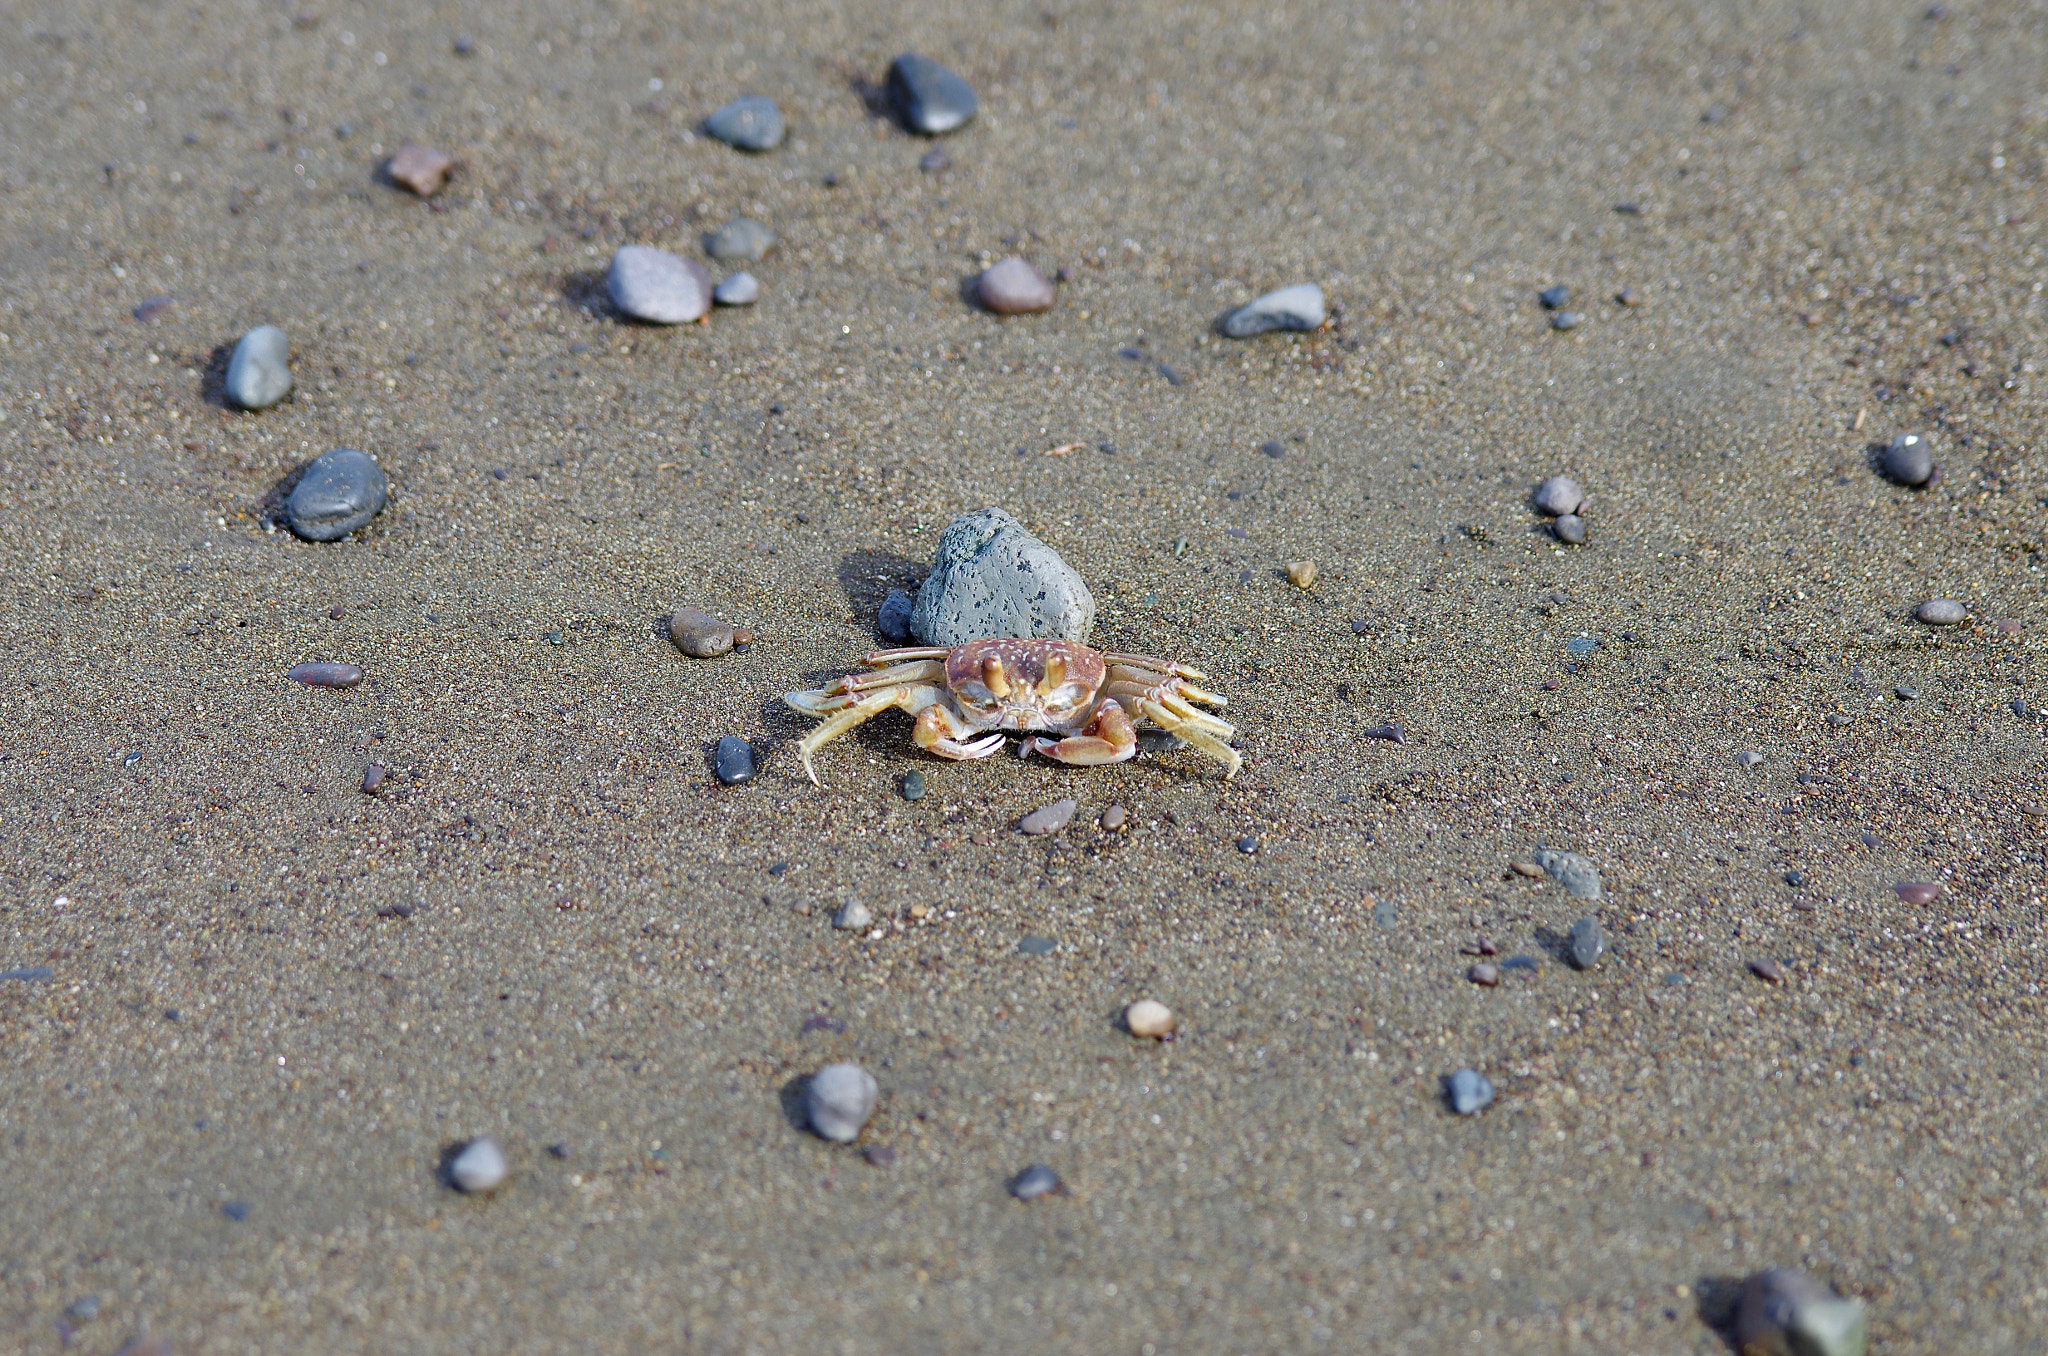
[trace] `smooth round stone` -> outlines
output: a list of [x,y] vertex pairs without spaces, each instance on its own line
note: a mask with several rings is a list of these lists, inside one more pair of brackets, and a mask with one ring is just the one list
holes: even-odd
[[1030,1201],[1059,1191],[1061,1186],[1058,1176],[1049,1166],[1038,1164],[1027,1168],[1013,1179],[1009,1186],[1010,1193],[1021,1201]]
[[1176,1028],[1176,1018],[1167,1006],[1155,1000],[1145,999],[1130,1004],[1126,1009],[1125,1018],[1127,1030],[1135,1037],[1158,1039],[1173,1033]]
[[1806,1273],[1792,1268],[1774,1268],[1750,1276],[1744,1281],[1735,1329],[1735,1347],[1748,1356],[1865,1356],[1868,1316],[1861,1300],[1837,1296],[1830,1288]]
[[1902,683],[1895,686],[1894,691],[1896,697],[1901,700],[1908,701],[1916,700],[1920,694],[1916,686]]
[[1585,495],[1577,482],[1568,476],[1550,476],[1538,486],[1533,497],[1534,505],[1540,512],[1554,516],[1576,515],[1585,502]]
[[650,246],[626,245],[616,250],[606,276],[607,293],[617,310],[632,318],[656,324],[679,324],[695,321],[704,316],[710,307],[712,288],[708,271],[699,263]]
[[494,1139],[484,1136],[471,1140],[449,1163],[448,1174],[451,1184],[465,1193],[478,1194],[490,1192],[502,1184],[508,1175],[508,1165],[504,1152]]
[[982,272],[975,284],[976,297],[985,308],[998,314],[1020,314],[1044,311],[1052,306],[1056,296],[1053,284],[1026,260],[1013,256],[1000,261]]
[[1310,331],[1322,326],[1326,317],[1324,297],[1321,287],[1311,282],[1280,289],[1262,296],[1230,313],[1221,323],[1221,332],[1228,338],[1246,338],[1273,331]]
[[1807,877],[1803,871],[1796,869],[1792,869],[1784,873],[1784,880],[1789,886],[1802,887],[1807,883]]
[[746,217],[735,217],[706,239],[705,249],[711,257],[722,262],[737,261],[753,262],[762,258],[776,241],[773,232],[763,224]]
[[1923,602],[1915,610],[1914,617],[1924,624],[1932,626],[1947,626],[1963,622],[1967,616],[1967,609],[1963,603],[1955,599],[1939,598]]
[[1256,837],[1250,836],[1242,836],[1236,842],[1236,846],[1240,853],[1247,855],[1255,855],[1259,849],[1259,843]]
[[1489,1080],[1472,1069],[1464,1068],[1453,1073],[1449,1080],[1448,1094],[1452,1109],[1462,1117],[1476,1114],[1494,1101],[1495,1091]]
[[1576,545],[1583,544],[1586,539],[1586,530],[1583,519],[1578,514],[1566,514],[1557,518],[1553,524],[1553,530],[1557,539],[1567,544]]
[[298,664],[288,670],[286,676],[289,680],[310,686],[333,688],[350,688],[361,682],[365,671],[359,666],[347,663],[322,661]]
[[913,603],[909,594],[902,589],[891,589],[878,611],[877,630],[881,638],[893,644],[901,645],[911,639]]
[[835,912],[832,921],[834,928],[842,930],[859,930],[868,927],[873,921],[872,911],[863,903],[858,901],[848,901]]
[[705,131],[717,139],[738,149],[754,152],[766,151],[780,144],[786,133],[785,122],[775,102],[766,96],[748,95],[734,100],[709,116],[704,123]]
[[1929,904],[1939,897],[1943,891],[1942,885],[1936,882],[1899,882],[1894,888],[1899,899],[1906,904],[1920,906]]
[[745,306],[754,304],[760,296],[760,284],[751,273],[741,271],[732,274],[719,283],[713,293],[713,300],[720,306]]
[[1556,284],[1539,291],[1538,298],[1540,303],[1546,310],[1556,310],[1566,306],[1570,298],[1570,287],[1563,284]]
[[293,388],[294,380],[289,365],[289,342],[283,331],[274,325],[261,325],[245,333],[235,346],[228,364],[224,381],[224,395],[245,410],[263,410],[283,399]]
[[978,107],[978,98],[963,77],[935,61],[916,53],[903,53],[893,60],[886,85],[892,106],[908,130],[927,135],[938,135],[953,131],[973,117]]
[[1018,827],[1024,834],[1036,836],[1054,833],[1064,829],[1071,821],[1077,809],[1077,801],[1067,797],[1022,816]]
[[1737,753],[1734,758],[1738,766],[1747,769],[1755,767],[1764,761],[1764,755],[1759,752],[1746,750]]
[[1568,937],[1571,958],[1575,966],[1582,970],[1591,968],[1602,956],[1607,948],[1603,929],[1596,917],[1588,916],[1580,919],[1571,927]]
[[736,641],[736,628],[695,607],[682,607],[672,615],[669,627],[670,636],[677,648],[690,657],[703,659],[721,656],[731,651]]
[[367,454],[354,448],[339,448],[323,454],[307,466],[285,502],[284,511],[289,528],[302,539],[319,542],[335,541],[368,524],[387,503],[389,481],[380,466]]
[[1498,986],[1500,975],[1498,965],[1489,962],[1479,962],[1468,968],[1467,979],[1474,984],[1486,987]]
[[1578,312],[1565,310],[1551,312],[1549,320],[1550,327],[1558,331],[1568,331],[1578,328],[1583,322],[1583,316]]
[[714,770],[720,782],[728,786],[741,784],[751,780],[756,774],[755,764],[751,748],[747,741],[734,736],[724,736],[717,741],[714,757]]
[[1113,804],[1104,811],[1099,820],[1099,825],[1103,830],[1113,832],[1121,830],[1128,821],[1128,811],[1120,804]]
[[1767,957],[1751,959],[1746,966],[1752,974],[1770,983],[1779,983],[1783,981],[1784,973],[1782,966],[1774,959]]
[[857,1138],[876,1109],[879,1093],[878,1082],[866,1071],[854,1063],[835,1063],[820,1070],[810,1080],[803,1095],[809,1124],[820,1137],[836,1143],[849,1143]]
[[926,794],[926,783],[923,774],[917,771],[911,771],[905,775],[900,786],[903,800],[913,802],[919,800]]
[[388,771],[381,763],[371,763],[366,768],[359,788],[364,795],[375,795],[388,776]]
[[911,633],[925,645],[953,647],[978,639],[1001,637],[1066,639],[1086,644],[1096,616],[1096,604],[1082,576],[1001,508],[989,507],[961,515],[948,524],[935,551],[932,567],[916,599],[911,618]]
[[1887,477],[1902,485],[1913,487],[1925,485],[1933,475],[1934,465],[1930,446],[1922,436],[1914,433],[1899,433],[1891,441],[1882,455],[1882,468]]

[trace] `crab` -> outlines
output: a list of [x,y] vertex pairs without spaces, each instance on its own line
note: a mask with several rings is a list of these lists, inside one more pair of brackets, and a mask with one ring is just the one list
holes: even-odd
[[1175,735],[1227,768],[1226,780],[1240,769],[1241,757],[1229,745],[1235,727],[1200,706],[1223,707],[1226,699],[1194,685],[1206,676],[1192,667],[1155,657],[1101,651],[1060,639],[981,639],[953,647],[918,647],[878,650],[861,661],[874,672],[847,675],[819,689],[787,693],[785,704],[823,721],[798,743],[807,773],[818,784],[812,756],[825,744],[892,706],[914,716],[913,742],[931,754],[953,760],[983,759],[1004,747],[1004,730],[1037,733],[1019,749],[1071,765],[1094,766],[1126,761],[1136,755],[1140,724]]

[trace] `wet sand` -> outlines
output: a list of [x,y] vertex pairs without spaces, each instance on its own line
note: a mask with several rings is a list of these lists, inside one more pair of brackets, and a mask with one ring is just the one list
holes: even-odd
[[[0,980],[0,1346],[99,1353],[156,1332],[185,1352],[434,1351],[1719,1352],[1733,1284],[1760,1266],[1799,1265],[1870,1302],[1874,1351],[1998,1353],[2048,1350],[2042,1072],[2043,754],[2043,586],[2043,21],[2026,5],[1418,6],[826,6],[685,14],[644,5],[377,7],[24,5],[0,37],[0,391],[6,705],[0,716],[0,967],[49,967],[47,980]],[[1190,750],[1097,770],[929,760],[893,713],[826,749],[809,784],[780,694],[847,670],[955,513],[1004,506],[1090,579],[1101,644],[1188,659],[1228,695],[1246,767],[1229,783]],[[629,241],[683,251],[739,212],[776,230],[759,305],[672,330],[622,324],[600,298],[605,260]],[[374,452],[395,488],[373,527],[327,547],[264,528],[289,477],[334,445]],[[891,56],[909,48],[952,64],[983,99],[938,173],[874,102]],[[843,1058],[876,1074],[886,1170],[794,1127],[801,1077]],[[1584,974],[1558,960],[1583,903],[1510,869],[1543,844],[1598,861],[1610,955]],[[227,344],[262,321],[291,336],[299,394],[253,416],[218,403]],[[1232,343],[1209,328],[1228,307],[1302,280],[1341,307],[1321,332]],[[961,299],[982,264],[1015,252],[1069,276],[1049,313],[998,320]],[[693,134],[705,113],[748,91],[780,101],[790,141],[750,157]],[[438,1184],[446,1147],[487,1132],[507,1147],[512,1179],[486,1200]],[[688,602],[754,631],[746,652],[687,660],[664,626]],[[1558,471],[1588,490],[1588,545],[1561,549],[1527,497]],[[375,172],[407,140],[456,155],[452,186],[423,203]],[[1904,428],[1935,443],[1940,482],[1908,492],[1873,472],[1875,448]],[[1462,978],[1480,934],[1538,963],[1485,990]],[[1137,1043],[1116,1018],[1144,995],[1174,1007],[1180,1040]],[[1484,1115],[1451,1116],[1440,1080],[1469,1065],[1500,1090]],[[727,733],[754,741],[760,777],[719,787],[709,749]],[[1019,836],[1018,817],[1064,795],[1082,812],[1050,840]],[[303,660],[362,664],[354,690],[288,684]],[[1067,1190],[1023,1205],[1004,1183],[1043,1161]],[[1584,324],[1553,333],[1535,292],[1562,281]],[[1934,631],[1909,615],[1937,595],[1969,603],[1968,623]],[[886,921],[875,940],[828,923],[854,897]],[[1934,904],[1902,903],[1899,880],[1943,882]]]

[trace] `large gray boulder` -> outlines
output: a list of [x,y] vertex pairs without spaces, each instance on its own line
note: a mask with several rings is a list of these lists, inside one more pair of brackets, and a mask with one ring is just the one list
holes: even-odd
[[992,507],[959,516],[947,527],[940,540],[932,567],[911,613],[911,632],[924,645],[950,647],[983,638],[1059,638],[1086,643],[1096,617],[1096,604],[1085,582],[1054,550],[1030,534],[1008,513]]

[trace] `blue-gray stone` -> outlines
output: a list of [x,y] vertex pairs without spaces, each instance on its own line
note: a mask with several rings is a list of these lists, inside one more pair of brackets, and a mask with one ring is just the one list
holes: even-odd
[[1326,315],[1322,289],[1317,284],[1305,283],[1284,288],[1262,296],[1232,312],[1221,324],[1222,333],[1228,337],[1245,338],[1276,330],[1309,331],[1323,325]]
[[1096,617],[1096,604],[1085,582],[1053,549],[1030,534],[1008,512],[992,507],[962,515],[949,524],[939,542],[931,570],[917,598],[911,616],[912,634],[925,645],[950,647],[985,638],[1059,638],[1086,643]]
[[295,382],[289,364],[289,343],[284,331],[273,325],[260,325],[244,334],[234,348],[227,367],[224,383],[224,395],[233,403],[247,410],[259,410],[273,405],[290,393]]
[[705,244],[706,251],[713,258],[723,262],[737,260],[751,262],[760,260],[773,245],[775,237],[772,231],[764,225],[747,217],[736,217],[708,237]]
[[937,62],[916,53],[903,53],[893,61],[887,78],[890,102],[907,129],[927,135],[938,135],[953,131],[973,117],[978,107],[978,98],[963,77]]
[[755,764],[750,745],[746,741],[734,736],[725,736],[718,739],[714,757],[714,769],[719,780],[726,785],[737,785],[751,780],[755,775]]
[[1912,487],[1924,486],[1932,477],[1934,465],[1929,444],[1920,434],[1900,433],[1893,438],[1883,454],[1882,465],[1886,475],[1899,484]]
[[1601,883],[1597,869],[1591,860],[1578,854],[1551,850],[1539,850],[1534,855],[1534,860],[1573,897],[1592,902],[1598,902],[1602,896]]
[[1018,949],[1021,953],[1034,956],[1050,954],[1056,947],[1056,943],[1053,939],[1035,936],[1026,936],[1019,941]]
[[913,770],[905,775],[901,783],[900,792],[905,801],[915,801],[921,799],[926,793],[926,783],[923,774]]
[[1566,306],[1570,297],[1570,288],[1563,284],[1555,284],[1540,291],[1538,295],[1539,302],[1546,310],[1556,310]]
[[1049,1166],[1038,1164],[1027,1168],[1013,1179],[1009,1188],[1012,1195],[1021,1201],[1028,1201],[1057,1192],[1060,1188],[1060,1181],[1056,1173]]
[[875,1078],[859,1065],[851,1063],[835,1063],[820,1069],[809,1081],[804,1094],[805,1107],[810,1125],[821,1138],[838,1143],[852,1143],[873,1116],[878,1102],[879,1088]]
[[1549,323],[1554,330],[1567,331],[1577,328],[1584,320],[1580,313],[1567,310],[1551,312]]
[[1585,494],[1573,478],[1560,475],[1547,478],[1537,488],[1533,496],[1535,506],[1540,512],[1554,516],[1576,515],[1585,502]]
[[1570,654],[1581,655],[1589,653],[1598,648],[1598,639],[1588,636],[1577,636],[1567,640],[1565,647]]
[[342,448],[327,452],[309,464],[286,499],[284,510],[288,526],[297,536],[310,541],[325,542],[337,540],[366,525],[384,507],[388,494],[388,478],[373,458],[358,449]]
[[1553,524],[1553,532],[1559,541],[1572,545],[1583,544],[1586,539],[1586,529],[1582,518],[1576,514],[1568,514],[1558,517]]
[[893,644],[902,644],[911,639],[913,602],[909,594],[900,588],[890,591],[879,609],[877,629],[881,638]]
[[616,250],[606,278],[607,292],[617,310],[632,318],[656,324],[682,324],[700,319],[709,309],[712,290],[709,274],[701,264],[650,246],[628,244]]
[[1454,1072],[1448,1080],[1448,1095],[1453,1111],[1462,1116],[1471,1116],[1482,1110],[1494,1100],[1495,1092],[1492,1084],[1482,1075],[1467,1067]]
[[1607,948],[1604,933],[1597,918],[1589,915],[1577,921],[1570,930],[1568,938],[1571,958],[1575,966],[1582,970],[1590,969],[1601,957]]
[[774,101],[766,96],[748,95],[734,100],[709,116],[703,126],[711,136],[738,149],[756,152],[770,150],[782,142],[786,131],[784,119]]
[[713,297],[716,303],[723,306],[746,306],[756,302],[760,294],[760,283],[749,272],[741,271],[732,274],[719,283],[714,290]]

